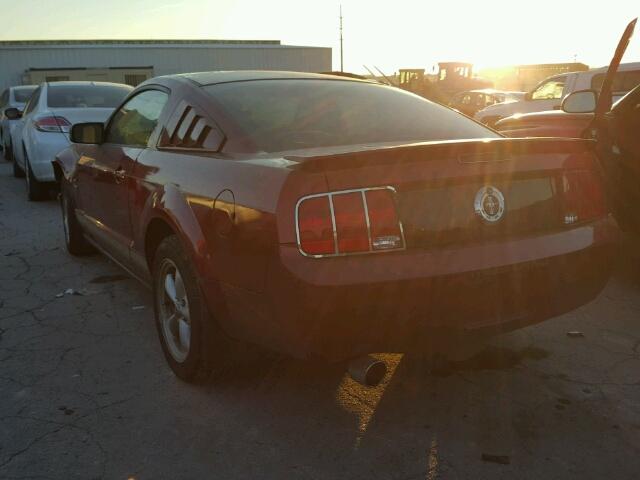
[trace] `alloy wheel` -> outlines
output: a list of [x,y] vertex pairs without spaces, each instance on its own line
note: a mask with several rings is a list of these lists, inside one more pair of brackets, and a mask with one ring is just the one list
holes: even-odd
[[158,300],[161,329],[169,351],[176,362],[181,363],[185,361],[189,353],[191,340],[191,323],[188,298],[182,276],[175,263],[166,257],[162,262],[159,271],[159,281],[156,295],[160,296]]

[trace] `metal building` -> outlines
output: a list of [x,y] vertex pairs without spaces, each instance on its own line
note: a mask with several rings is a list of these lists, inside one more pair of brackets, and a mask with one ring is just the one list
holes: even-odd
[[45,81],[80,80],[110,81],[129,84],[134,86],[149,78],[160,75],[201,71],[261,69],[312,72],[330,71],[332,66],[331,48],[283,45],[278,41],[267,40],[259,41],[237,40],[68,40],[64,41],[0,41],[0,90],[13,85],[35,84]]

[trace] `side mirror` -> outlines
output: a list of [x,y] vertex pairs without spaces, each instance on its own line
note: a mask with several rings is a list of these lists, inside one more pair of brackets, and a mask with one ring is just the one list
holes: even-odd
[[10,120],[16,120],[21,118],[22,117],[22,113],[19,109],[15,108],[7,108],[4,112],[5,116]]
[[104,123],[80,123],[72,125],[70,138],[73,143],[86,144],[99,144],[103,143],[104,131]]
[[532,92],[526,92],[524,96],[524,100],[527,101],[531,101],[532,99]]
[[565,97],[562,102],[561,107],[564,112],[571,113],[593,113],[596,108],[598,96],[597,92],[594,90],[580,90],[572,93]]

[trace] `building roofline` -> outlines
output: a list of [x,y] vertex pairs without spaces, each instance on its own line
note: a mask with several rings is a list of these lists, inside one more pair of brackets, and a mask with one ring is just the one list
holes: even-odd
[[104,46],[115,45],[119,46],[124,45],[281,45],[281,40],[235,40],[213,39],[96,39],[92,40],[84,39],[56,39],[54,40],[0,40],[0,46],[48,46],[71,45],[95,45]]
[[24,71],[30,72],[49,71],[84,71],[107,70],[152,70],[155,68],[152,66],[116,66],[114,67],[41,67],[33,68],[35,67],[28,68]]
[[559,63],[553,63],[531,64],[527,64],[515,65],[514,68],[519,69],[534,69],[555,68],[574,67],[579,69],[583,68],[588,69],[588,65],[580,62],[561,62]]

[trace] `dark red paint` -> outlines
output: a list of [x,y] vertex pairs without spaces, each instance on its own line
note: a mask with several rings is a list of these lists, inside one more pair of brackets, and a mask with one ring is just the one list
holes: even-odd
[[[170,231],[177,234],[193,262],[210,311],[228,335],[300,357],[318,355],[336,360],[371,351],[403,351],[423,348],[440,335],[493,334],[538,322],[571,310],[594,298],[607,281],[618,229],[614,220],[606,212],[574,225],[563,225],[559,186],[563,173],[569,170],[593,171],[595,161],[589,142],[577,140],[510,140],[435,142],[365,151],[357,148],[319,149],[307,154],[261,156],[204,152],[156,147],[161,134],[159,127],[144,150],[108,145],[76,145],[58,156],[58,173],[64,187],[73,192],[77,216],[94,244],[142,281],[150,283],[149,269],[158,237]],[[405,228],[407,250],[320,259],[303,257],[296,244],[295,207],[299,199],[312,193],[390,185],[397,190],[398,211]],[[504,225],[486,226],[473,216],[473,202],[467,196],[486,184],[514,185],[534,178],[548,187],[553,197],[527,200],[506,215]],[[224,115],[211,107],[197,87],[182,78],[166,77],[139,88],[153,88],[154,83],[172,93],[158,125],[164,126],[183,99],[203,110],[222,126]],[[227,142],[242,142],[227,131]]]

